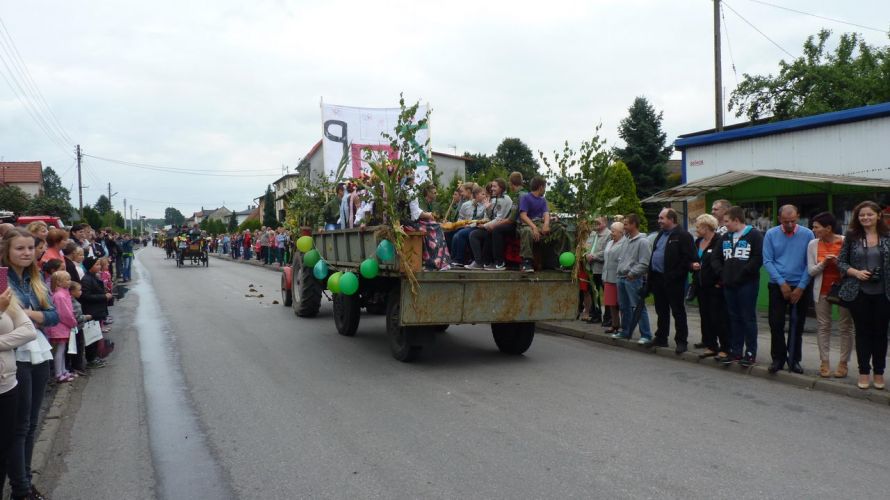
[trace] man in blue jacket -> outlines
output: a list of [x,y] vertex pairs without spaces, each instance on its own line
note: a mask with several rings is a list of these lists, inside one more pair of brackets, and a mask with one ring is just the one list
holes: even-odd
[[[790,371],[797,373],[804,373],[800,364],[801,356],[802,336],[810,294],[805,292],[809,284],[810,278],[807,268],[807,246],[815,236],[810,229],[798,225],[799,213],[794,205],[783,205],[779,211],[779,225],[768,230],[764,236],[763,253],[764,265],[770,277],[768,288],[769,292],[769,322],[771,333],[771,351],[772,363],[769,368],[769,373],[775,373],[783,368],[787,362]],[[789,311],[791,319],[787,344],[785,336],[786,317]]]

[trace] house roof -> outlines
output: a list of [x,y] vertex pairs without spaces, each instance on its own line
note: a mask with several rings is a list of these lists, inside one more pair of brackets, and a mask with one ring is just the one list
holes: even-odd
[[471,161],[471,158],[466,157],[461,155],[454,155],[440,152],[436,151],[432,151],[432,155],[436,156],[440,156],[455,159],[465,161]]
[[683,150],[691,146],[699,146],[767,136],[827,126],[836,125],[890,116],[890,102],[805,117],[758,125],[735,128],[719,132],[710,132],[681,135],[675,142],[675,148]]
[[38,161],[32,161],[30,162],[0,162],[0,181],[7,183],[43,183],[42,162]]
[[753,170],[751,171],[731,171],[701,179],[661,191],[641,201],[643,203],[660,203],[684,201],[689,201],[701,195],[728,187],[734,186],[758,177],[764,177],[809,183],[828,184],[837,184],[855,186],[872,187],[878,189],[890,189],[890,180],[848,176],[799,172],[783,170]]

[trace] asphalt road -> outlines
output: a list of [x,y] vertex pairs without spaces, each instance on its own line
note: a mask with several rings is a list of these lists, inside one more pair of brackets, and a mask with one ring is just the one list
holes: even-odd
[[500,355],[486,326],[453,326],[413,365],[391,359],[381,316],[363,316],[356,338],[336,334],[328,301],[317,319],[302,319],[272,300],[279,300],[278,272],[212,259],[209,268],[178,268],[152,247],[137,254],[145,273],[115,315],[141,317],[136,331],[120,331],[112,365],[92,376],[70,410],[57,450],[59,459],[42,480],[52,486],[53,498],[736,498],[884,498],[890,484],[884,465],[890,444],[890,408],[570,338],[539,334],[525,357]]

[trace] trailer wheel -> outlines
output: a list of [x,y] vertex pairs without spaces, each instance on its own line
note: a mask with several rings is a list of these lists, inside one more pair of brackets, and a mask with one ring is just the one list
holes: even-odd
[[333,296],[333,313],[336,329],[340,335],[351,337],[355,335],[359,324],[360,319],[361,305],[360,298],[356,295],[349,296],[338,293]]
[[296,315],[302,317],[313,317],[317,315],[320,308],[320,304],[322,295],[322,288],[321,284],[313,275],[311,269],[307,268],[302,265],[302,257],[299,253],[294,256],[294,265],[293,267],[296,281],[294,289],[297,291],[297,295],[293,297],[292,303],[292,307]]
[[416,358],[422,350],[422,346],[412,344],[411,329],[399,325],[400,319],[400,292],[399,285],[397,284],[389,293],[387,299],[387,310],[386,327],[392,355],[396,359],[403,362],[409,362]]
[[291,307],[293,302],[293,294],[291,289],[287,285],[287,277],[284,271],[281,274],[281,293],[282,303],[284,307]]
[[534,338],[535,330],[535,323],[492,323],[491,328],[494,340],[497,346],[502,353],[514,355],[520,355],[526,352],[529,348]]

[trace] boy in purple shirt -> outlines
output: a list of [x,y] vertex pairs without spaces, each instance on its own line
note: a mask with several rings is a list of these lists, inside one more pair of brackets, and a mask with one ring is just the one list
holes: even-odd
[[558,222],[552,222],[544,195],[546,188],[546,182],[543,177],[537,176],[530,181],[530,192],[519,199],[519,222],[517,231],[520,241],[520,256],[523,260],[521,270],[525,272],[534,272],[534,257],[533,246],[536,244],[543,247],[542,260],[542,266],[555,268],[558,264],[558,256],[570,247],[567,235],[563,226]]

